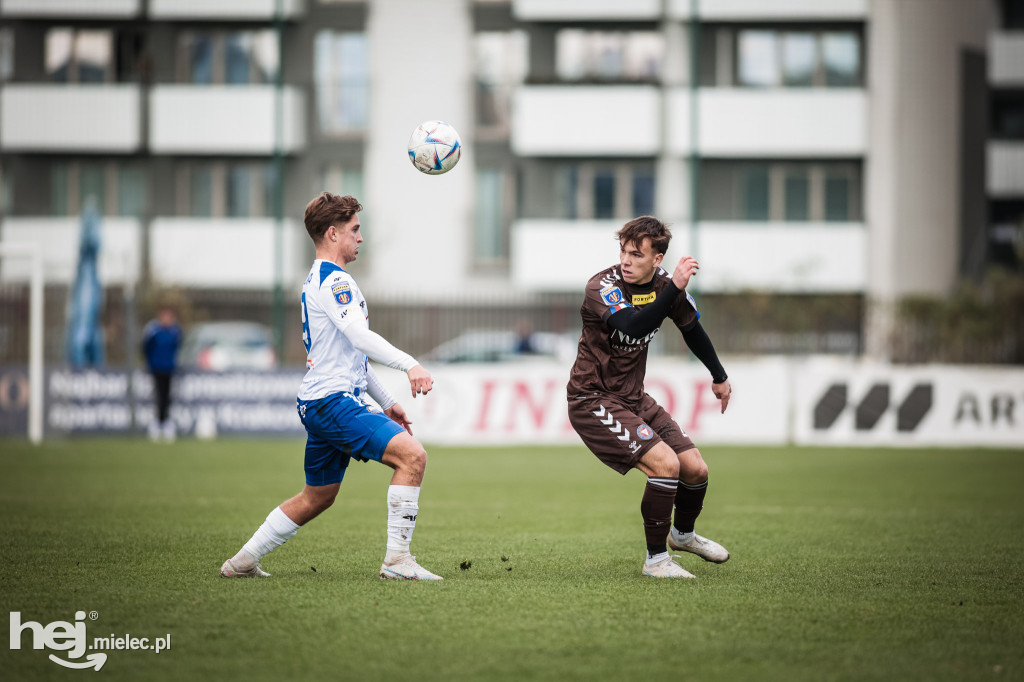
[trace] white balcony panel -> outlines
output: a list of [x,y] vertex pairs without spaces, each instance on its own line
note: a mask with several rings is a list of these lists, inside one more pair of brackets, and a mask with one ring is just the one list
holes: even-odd
[[[37,244],[43,253],[45,282],[57,284],[70,284],[76,275],[81,229],[81,217],[9,217],[0,224],[0,240],[13,243],[25,242]],[[100,282],[106,286],[138,281],[139,274],[141,234],[140,220],[118,217],[101,219],[101,247],[98,267]],[[30,272],[28,259],[8,258],[0,259],[0,281],[14,283],[28,283]]]
[[[699,289],[711,292],[732,292],[746,289],[783,292],[862,292],[865,287],[866,230],[862,224],[768,223],[699,223],[695,252],[702,265],[699,275]],[[579,292],[590,277],[618,261],[618,249],[609,236],[622,225],[620,221],[520,220],[512,228],[512,278],[517,287],[532,291]],[[692,248],[686,223],[675,223],[673,229],[674,238],[663,262],[670,268]],[[552,243],[572,244],[573,258],[560,257],[549,248]]]
[[[698,141],[700,155],[723,157],[784,157],[863,156],[867,148],[867,102],[864,90],[762,90],[705,88],[698,92]],[[666,147],[677,153],[688,153],[690,149],[690,93],[682,88],[669,93],[666,100],[667,132]]]
[[31,18],[35,17],[86,18],[128,18],[137,16],[140,12],[141,0],[1,0],[0,5],[0,15],[8,17],[20,17]]
[[[723,21],[748,20],[770,21],[775,20],[820,20],[866,20],[869,13],[868,0],[697,0],[698,14],[704,20],[719,20]],[[684,19],[689,18],[691,14],[691,0],[667,0],[667,12],[671,18]]]
[[303,0],[149,0],[149,16],[155,19],[186,20],[211,20],[232,19],[265,20],[273,19],[276,15],[278,3],[280,3],[283,18],[292,18],[303,15],[305,9]]
[[0,97],[0,147],[6,151],[133,152],[140,148],[140,89],[134,85],[92,85],[10,84],[3,87]]
[[[276,88],[271,85],[241,86],[211,86],[163,85],[154,87],[150,95],[150,148],[156,153],[227,154],[273,154],[276,144]],[[305,145],[304,100],[297,88],[285,87],[282,93],[283,100],[281,133],[282,151],[286,153],[298,150]]]
[[[275,220],[271,218],[165,218],[155,218],[151,224],[150,247],[150,264],[154,279],[162,285],[243,289],[269,289],[274,285],[275,255],[278,250],[275,245]],[[297,220],[285,219],[281,252],[283,267],[283,283],[289,291],[300,285],[312,261],[306,245],[309,239],[302,224]]]
[[989,57],[988,62],[990,83],[999,86],[1019,86],[1024,85],[1024,30],[1013,32],[1000,32],[989,35]]
[[613,20],[633,20],[640,21],[660,18],[662,13],[662,0],[633,0],[626,2],[619,0],[588,0],[584,2],[577,0],[513,0],[512,12],[515,18],[522,21],[551,21],[574,20],[592,21]]
[[866,284],[867,231],[861,223],[826,224],[822,223],[740,223],[700,223],[698,227],[698,257],[701,261],[700,288],[705,291],[736,292],[746,289],[755,289],[782,292],[856,293],[864,291]]
[[577,155],[584,156],[640,156],[657,154],[660,149],[661,96],[656,88],[647,86],[528,86],[517,89],[513,102],[511,144],[513,152],[520,155],[553,156]]
[[1010,141],[990,141],[988,145],[987,158],[988,193],[993,196],[1002,197],[1024,197],[1024,142]]

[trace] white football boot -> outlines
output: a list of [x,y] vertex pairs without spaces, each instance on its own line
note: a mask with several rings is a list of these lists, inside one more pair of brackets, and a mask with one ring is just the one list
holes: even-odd
[[418,564],[414,556],[407,554],[394,560],[390,563],[383,563],[380,570],[380,578],[391,580],[424,580],[439,581],[444,579],[442,577],[432,573]]
[[716,563],[725,563],[729,558],[729,553],[723,546],[716,542],[703,537],[694,533],[680,534],[673,527],[667,540],[669,548],[679,551],[685,551],[696,554],[706,561]]
[[250,578],[254,577],[263,578],[269,577],[272,575],[263,570],[258,561],[251,560],[247,561],[244,557],[249,555],[246,553],[241,559],[237,555],[225,561],[220,570],[220,576],[230,578]]
[[695,576],[684,569],[674,562],[672,556],[667,556],[666,558],[656,563],[650,565],[645,562],[642,574],[646,576],[658,578],[695,578]]

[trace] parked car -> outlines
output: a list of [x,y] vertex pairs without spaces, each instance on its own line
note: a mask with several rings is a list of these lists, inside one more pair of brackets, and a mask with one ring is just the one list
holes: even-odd
[[179,359],[182,366],[208,371],[253,370],[269,370],[277,367],[277,359],[273,344],[273,335],[269,328],[258,323],[239,321],[198,323],[187,333]]
[[522,336],[511,330],[471,330],[441,344],[423,356],[424,362],[445,363],[486,362],[520,362],[546,358],[571,363],[575,357],[577,348],[576,340],[566,335],[544,332],[534,332]]

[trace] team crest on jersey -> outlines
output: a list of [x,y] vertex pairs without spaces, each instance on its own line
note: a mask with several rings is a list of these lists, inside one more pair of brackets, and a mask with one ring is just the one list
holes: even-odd
[[623,302],[624,298],[621,290],[616,286],[610,286],[600,291],[603,302],[609,305],[617,305]]
[[649,426],[645,424],[641,424],[636,431],[638,437],[643,440],[650,440],[653,436],[653,430]]
[[632,305],[642,305],[647,304],[653,302],[656,298],[656,294],[653,292],[645,294],[634,294],[632,297]]
[[348,283],[340,283],[332,286],[332,293],[340,305],[347,305],[352,301],[353,296]]

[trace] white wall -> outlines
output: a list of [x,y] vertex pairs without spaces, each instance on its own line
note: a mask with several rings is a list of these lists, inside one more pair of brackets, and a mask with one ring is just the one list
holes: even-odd
[[0,146],[6,151],[36,151],[137,152],[141,145],[140,118],[140,89],[135,85],[7,84],[0,90]]
[[1024,86],[1024,31],[1005,31],[992,33],[989,38],[988,65],[989,82],[994,85],[1002,87]]
[[[776,223],[702,223],[698,224],[695,253],[702,266],[696,284],[702,291],[725,292],[757,289],[787,292],[862,292],[866,286],[867,234],[862,224]],[[512,278],[516,286],[526,290],[580,292],[588,279],[602,269],[618,262],[618,248],[613,236],[622,221],[560,221],[520,220],[512,228]],[[672,241],[664,262],[669,269],[692,249],[689,230],[685,224],[674,224]],[[564,250],[551,250],[550,244],[569,244],[569,257]]]
[[[272,218],[232,219],[170,218],[155,218],[151,224],[150,245],[150,265],[153,279],[160,285],[238,289],[270,289],[274,283],[276,244],[275,230],[276,222]],[[284,220],[282,258],[284,291],[298,291],[312,261],[307,261],[305,245],[309,238],[299,220]]]
[[282,10],[282,16],[290,18],[303,14],[305,10],[303,0],[149,0],[149,13],[152,18],[161,19],[226,19],[230,20],[249,19],[271,19],[275,17],[279,2]]
[[512,0],[512,16],[521,21],[551,21],[555,20],[578,21],[637,20],[653,20],[661,16],[661,0],[633,0],[626,2],[619,0],[587,0],[583,2],[579,0]]
[[988,142],[987,155],[987,182],[989,195],[999,197],[1024,197],[1024,142],[1018,141],[993,141]]
[[661,96],[658,89],[652,86],[523,86],[516,91],[513,102],[510,140],[514,154],[529,156],[560,155],[608,156],[639,156],[657,154],[661,146]]
[[[152,151],[159,154],[180,153],[208,155],[231,154],[273,154],[277,140],[276,117],[276,88],[272,85],[226,86],[156,85],[150,91],[150,116],[149,143]],[[285,153],[300,150],[306,144],[304,97],[297,87],[285,86],[282,93],[282,149]]]
[[[366,244],[355,267],[360,286],[368,290],[398,289],[408,295],[436,296],[459,291],[467,283],[474,216],[474,151],[473,140],[471,15],[468,0],[446,0],[426,3],[419,0],[374,0],[368,19],[370,98],[369,124],[366,135],[364,212],[360,215]],[[443,120],[455,126],[465,145],[460,163],[445,175],[423,175],[411,164],[405,147],[416,125],[429,120]],[[439,34],[424,27],[438,27]]]
[[136,16],[140,13],[140,0],[3,0],[0,4],[0,15],[12,17],[81,17],[85,18],[112,17],[124,18]]
[[[703,88],[698,91],[698,144],[701,155],[721,157],[832,157],[863,156],[867,150],[867,95],[862,89],[774,90]],[[675,89],[666,93],[667,138],[666,145],[671,151],[681,154],[690,153],[690,92],[686,89]]]
[[[756,20],[817,19],[854,20],[867,18],[869,0],[697,0],[698,15],[705,20]],[[691,0],[667,0],[667,13],[674,18],[686,18],[690,16]]]
[[[68,284],[74,280],[77,268],[82,220],[78,217],[7,217],[0,225],[0,240],[14,243],[25,242],[38,244],[44,256],[44,276],[47,283]],[[114,285],[138,281],[141,234],[140,221],[130,218],[104,218],[101,223],[101,249],[98,267],[101,284]],[[23,283],[28,282],[30,271],[27,259],[1,258],[0,263],[0,281]]]

